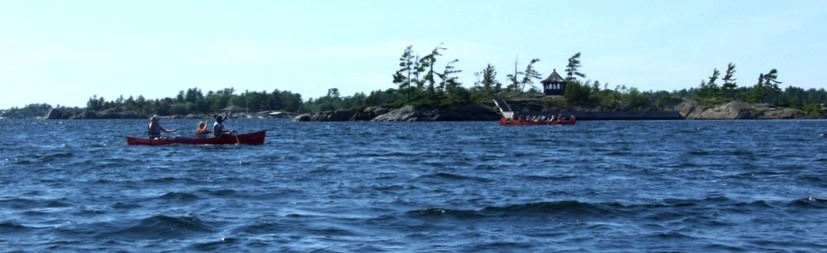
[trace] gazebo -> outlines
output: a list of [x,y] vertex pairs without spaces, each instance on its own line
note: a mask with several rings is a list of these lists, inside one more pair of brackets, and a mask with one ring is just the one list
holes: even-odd
[[545,95],[564,95],[566,83],[566,80],[559,75],[555,68],[552,73],[545,79],[541,81],[543,86]]

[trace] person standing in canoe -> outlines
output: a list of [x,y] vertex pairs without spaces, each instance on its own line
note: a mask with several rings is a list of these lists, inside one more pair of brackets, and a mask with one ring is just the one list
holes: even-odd
[[215,122],[213,128],[213,133],[215,137],[219,137],[227,135],[232,135],[233,131],[225,129],[223,123],[227,118],[228,115],[225,112],[225,115],[219,115],[215,116]]
[[159,122],[159,118],[156,114],[151,117],[151,121],[147,127],[149,139],[157,139],[161,138],[161,134],[162,132],[169,133],[174,132],[177,130],[175,129],[168,129],[162,126]]

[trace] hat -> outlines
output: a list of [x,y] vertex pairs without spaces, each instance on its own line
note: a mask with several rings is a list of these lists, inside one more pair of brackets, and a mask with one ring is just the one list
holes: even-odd
[[158,119],[158,115],[154,115],[151,117],[151,121],[152,119],[153,121]]

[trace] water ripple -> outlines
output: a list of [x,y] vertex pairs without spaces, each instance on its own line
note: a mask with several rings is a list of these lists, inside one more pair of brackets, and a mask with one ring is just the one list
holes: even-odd
[[[20,133],[0,140],[0,231],[6,236],[0,240],[6,251],[168,252],[173,251],[282,252],[550,252],[554,251],[587,252],[629,251],[634,252],[811,252],[826,249],[827,203],[823,195],[827,140],[813,135],[827,129],[827,121],[589,121],[566,127],[500,127],[494,122],[369,123],[361,122],[296,122],[268,119],[231,119],[232,128],[241,131],[269,129],[265,145],[134,147],[125,145],[124,135],[143,135],[144,120],[26,121],[0,120],[0,127]],[[170,119],[163,122],[173,128],[192,129],[197,121]]]

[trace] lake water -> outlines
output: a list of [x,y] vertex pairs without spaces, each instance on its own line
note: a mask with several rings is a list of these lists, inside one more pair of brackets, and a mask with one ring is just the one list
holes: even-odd
[[[226,126],[241,132],[268,129],[266,144],[259,146],[126,146],[126,135],[144,136],[147,120],[78,120],[72,121],[0,120],[5,135],[0,142],[0,252],[104,251],[339,252],[591,252],[827,251],[827,137],[827,120],[737,121],[580,121],[574,126],[501,127],[495,122],[441,122],[397,123],[345,122],[296,122],[274,119],[230,119]],[[193,120],[162,120],[167,126],[182,129],[175,134],[191,135],[198,121]]]

